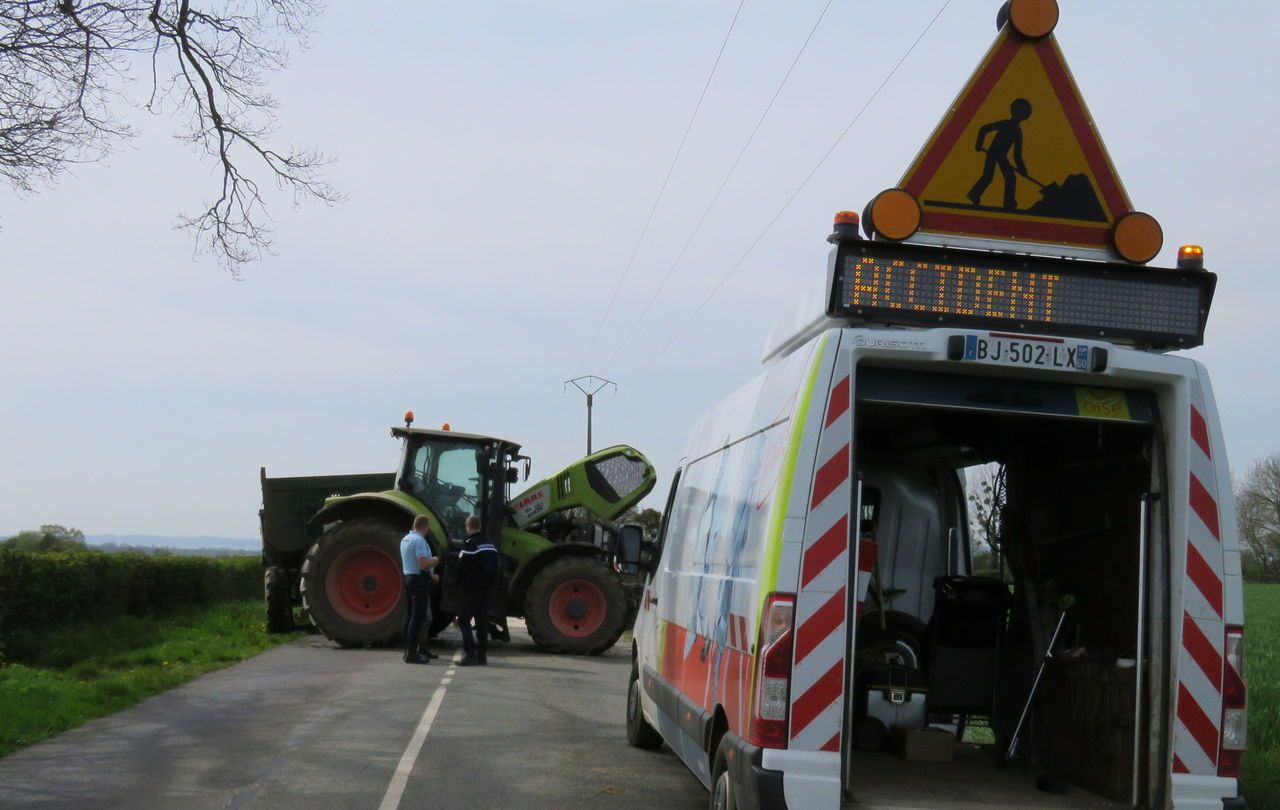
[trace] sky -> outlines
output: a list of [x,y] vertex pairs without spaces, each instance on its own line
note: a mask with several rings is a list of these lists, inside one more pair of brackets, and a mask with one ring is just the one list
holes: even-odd
[[[276,248],[234,279],[172,224],[214,190],[214,168],[172,137],[179,121],[126,109],[140,136],[100,164],[82,166],[35,196],[0,189],[0,532],[58,522],[90,533],[255,536],[260,498],[258,476],[390,471],[399,455],[388,429],[412,408],[420,425],[499,435],[524,443],[538,479],[581,456],[585,445],[585,399],[562,381],[589,372],[618,382],[595,399],[595,444],[630,443],[654,461],[661,478],[649,505],[659,506],[693,423],[701,413],[758,373],[762,347],[783,307],[824,272],[831,216],[895,185],[995,36],[996,1],[954,0],[794,200],[786,202],[942,6],[941,1],[834,2],[696,238],[626,345],[622,342],[678,255],[827,1],[746,1],[643,240],[639,238],[738,4],[735,0],[334,4],[317,21],[310,45],[273,79],[282,143],[314,145],[337,158],[328,176],[348,199],[332,207],[271,197]],[[1153,265],[1172,266],[1179,243],[1200,243],[1219,283],[1204,347],[1189,352],[1209,365],[1234,474],[1280,446],[1279,399],[1276,248],[1280,151],[1276,149],[1279,5],[1234,2],[1228,15],[1194,2],[1137,3],[1065,2],[1056,36],[1134,205],[1161,221],[1166,245]],[[758,236],[758,244],[665,352],[659,352]]]

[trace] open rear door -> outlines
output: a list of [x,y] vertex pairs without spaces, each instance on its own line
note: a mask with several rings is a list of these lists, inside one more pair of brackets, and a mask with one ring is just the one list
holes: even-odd
[[838,344],[829,378],[821,367],[813,396],[814,410],[821,412],[812,483],[809,492],[803,538],[795,620],[796,632],[789,746],[792,750],[831,753],[832,781],[837,780],[846,706],[846,663],[851,640],[849,633],[851,611],[856,610],[850,590],[850,572],[857,569],[856,551],[850,540],[856,536],[855,502],[857,490],[853,459],[853,352]]

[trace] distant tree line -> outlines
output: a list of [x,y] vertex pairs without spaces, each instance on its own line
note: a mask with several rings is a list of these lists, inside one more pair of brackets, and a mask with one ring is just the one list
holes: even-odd
[[1280,581],[1280,450],[1255,461],[1242,481],[1235,485],[1235,502],[1240,534],[1243,570],[1246,579],[1257,581]]
[[35,530],[23,531],[0,542],[0,547],[17,551],[64,551],[73,552],[88,551],[84,533],[77,529],[54,524],[46,524]]
[[84,534],[81,530],[54,524],[44,524],[39,529],[23,531],[0,542],[0,550],[37,552],[106,553],[126,553],[157,557],[217,557],[256,556],[257,552],[222,548],[177,548],[150,546],[139,546],[120,543],[105,543],[93,546],[88,545]]

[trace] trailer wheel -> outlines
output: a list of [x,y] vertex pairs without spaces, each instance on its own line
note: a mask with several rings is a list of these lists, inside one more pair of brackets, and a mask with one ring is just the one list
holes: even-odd
[[402,634],[404,617],[403,586],[399,547],[401,532],[377,520],[358,519],[343,522],[324,533],[308,552],[302,568],[301,587],[303,605],[313,623],[329,639],[345,647],[381,646],[396,643]]
[[624,631],[628,611],[627,596],[619,579],[599,557],[569,556],[552,562],[535,576],[525,596],[525,613],[528,630],[534,642],[547,651],[556,653],[599,654],[612,647]]
[[284,568],[273,566],[266,568],[264,576],[264,592],[266,616],[266,629],[268,633],[285,633],[294,630],[292,596],[288,573]]
[[658,731],[652,727],[644,717],[641,706],[640,685],[637,666],[633,665],[628,693],[626,721],[626,731],[628,743],[634,747],[646,750],[656,750],[662,745],[663,739]]

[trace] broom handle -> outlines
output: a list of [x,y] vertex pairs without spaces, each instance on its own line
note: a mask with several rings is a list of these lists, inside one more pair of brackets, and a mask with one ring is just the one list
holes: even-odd
[[1006,761],[1011,761],[1015,753],[1020,734],[1033,702],[1045,668],[1049,660],[1053,658],[1053,651],[1066,617],[1069,607],[1064,607],[1061,613],[1056,627],[1043,659],[1037,672],[1025,705],[1017,724],[1005,757]]

